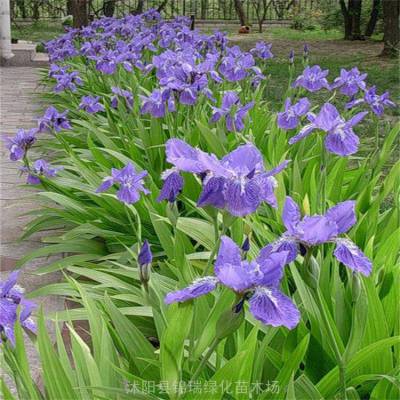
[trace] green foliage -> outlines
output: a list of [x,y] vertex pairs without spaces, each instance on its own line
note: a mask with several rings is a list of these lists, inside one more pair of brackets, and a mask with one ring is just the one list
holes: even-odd
[[[253,121],[245,130],[263,154],[266,167],[274,166],[287,157],[291,164],[278,179],[278,210],[263,205],[259,213],[234,222],[226,230],[240,243],[247,232],[252,231],[250,255],[282,234],[281,210],[285,195],[290,193],[308,214],[320,212],[322,190],[326,195],[323,207],[348,199],[356,199],[358,222],[348,234],[374,262],[373,274],[368,278],[356,278],[333,258],[331,245],[320,246],[313,254],[311,271],[300,256],[285,271],[282,289],[294,299],[302,314],[301,324],[293,330],[263,326],[248,314],[239,329],[220,341],[215,342],[218,320],[233,305],[234,294],[221,288],[193,302],[166,307],[163,300],[166,293],[186,285],[205,270],[215,243],[213,228],[214,215],[210,210],[195,208],[195,202],[201,185],[192,176],[185,176],[185,188],[180,198],[180,217],[174,221],[166,204],[155,201],[162,182],[159,175],[166,167],[163,144],[169,137],[181,137],[204,150],[222,155],[236,147],[243,140],[237,135],[226,133],[223,124],[208,125],[210,107],[203,101],[194,108],[182,108],[160,121],[140,115],[138,94],[152,89],[152,77],[120,70],[113,76],[100,75],[91,64],[76,59],[70,64],[84,76],[84,84],[77,93],[47,94],[44,99],[62,109],[69,109],[74,128],[39,142],[39,149],[52,155],[52,163],[65,167],[56,178],[44,180],[38,196],[43,202],[28,225],[23,238],[57,227],[44,238],[45,246],[21,259],[20,267],[33,258],[66,252],[67,257],[40,268],[38,274],[61,270],[67,277],[64,281],[29,293],[31,298],[46,294],[62,294],[76,302],[77,308],[49,316],[56,327],[56,345],[54,349],[47,332],[44,319],[40,312],[36,342],[42,365],[43,391],[30,375],[21,326],[16,326],[16,348],[4,345],[4,360],[11,373],[20,398],[41,399],[164,399],[201,399],[207,395],[193,392],[180,393],[173,384],[188,382],[194,377],[205,387],[217,386],[217,391],[206,397],[212,399],[249,398],[249,393],[239,393],[240,382],[264,383],[278,382],[279,391],[251,392],[255,399],[332,399],[339,396],[340,369],[336,357],[337,350],[343,357],[348,398],[392,399],[400,396],[398,381],[399,367],[400,331],[398,308],[400,295],[399,244],[399,162],[393,164],[400,125],[384,126],[385,134],[380,143],[372,143],[361,137],[367,157],[354,156],[347,159],[332,156],[327,159],[327,175],[322,188],[320,166],[322,161],[321,142],[315,135],[291,147],[287,146],[288,135],[276,127],[274,115],[262,89],[241,88],[243,97],[255,99],[256,104],[250,113]],[[122,205],[112,191],[96,195],[95,190],[112,167],[122,167],[129,160],[150,173],[146,183],[153,193],[131,206]],[[154,258],[148,292],[140,286],[137,262],[138,249],[145,238],[151,242]],[[134,108],[131,113],[123,105],[116,110],[109,107],[111,87],[119,85],[131,89],[135,97]],[[106,107],[105,114],[89,115],[78,109],[80,96],[90,93],[102,94]],[[73,324],[77,320],[88,320],[90,343],[83,341]],[[60,331],[60,322],[64,322],[72,344],[67,348]],[[168,384],[167,391],[157,386],[153,394],[145,390],[149,382]],[[13,398],[7,386],[2,384],[3,398]],[[368,120],[364,127],[370,129],[376,121]],[[233,383],[229,390],[223,385],[227,382]]]

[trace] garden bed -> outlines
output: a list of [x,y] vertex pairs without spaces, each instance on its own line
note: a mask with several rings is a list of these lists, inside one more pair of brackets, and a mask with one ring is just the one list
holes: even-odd
[[[309,51],[280,65],[288,80],[280,95],[270,99],[268,71],[273,57],[270,46],[260,42],[248,52],[229,46],[225,34],[206,35],[189,29],[190,21],[184,18],[163,22],[155,11],[119,19],[101,19],[80,30],[72,30],[47,44],[51,65],[42,75],[48,90],[43,99],[50,105],[34,129],[21,131],[9,141],[10,159],[20,163],[29,185],[36,185],[42,204],[27,227],[23,238],[57,227],[56,233],[43,239],[46,245],[21,259],[18,268],[38,257],[64,253],[66,257],[37,269],[39,275],[63,270],[65,279],[27,294],[10,292],[17,275],[1,288],[13,324],[2,322],[4,357],[21,398],[193,399],[340,398],[398,398],[399,297],[398,240],[398,163],[392,161],[400,125],[382,121],[386,109],[395,108],[387,93],[376,92],[371,81],[357,69],[342,70],[339,77],[309,63]],[[21,327],[31,333],[41,355],[43,387],[38,387],[30,376]],[[33,299],[50,294],[65,296],[77,307],[47,316],[34,312]],[[56,321],[56,345],[54,349],[46,329],[45,318]],[[73,321],[88,321],[86,340],[77,333]],[[69,333],[62,332],[58,323],[65,322]],[[31,147],[42,155],[39,159],[32,156]],[[4,398],[13,397],[3,385]],[[22,314],[17,319],[17,303]]]

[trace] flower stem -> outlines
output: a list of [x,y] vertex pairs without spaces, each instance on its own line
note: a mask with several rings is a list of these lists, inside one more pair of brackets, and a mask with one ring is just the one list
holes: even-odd
[[322,149],[321,152],[321,177],[320,194],[319,192],[320,200],[320,211],[322,214],[325,213],[326,201],[326,192],[328,173],[328,166],[329,160],[327,152],[324,146],[323,142],[321,142]]
[[220,236],[224,235],[227,229],[225,225],[223,224],[221,235],[220,234],[219,230],[218,213],[217,213],[214,219],[214,246],[212,250],[205,269],[202,276],[206,276],[208,273],[219,247],[220,241]]
[[201,362],[195,371],[193,375],[191,380],[194,381],[198,378],[200,374],[208,360],[211,356],[214,351],[217,347],[220,341],[220,339],[216,338],[215,337],[209,348],[206,354],[203,358]]

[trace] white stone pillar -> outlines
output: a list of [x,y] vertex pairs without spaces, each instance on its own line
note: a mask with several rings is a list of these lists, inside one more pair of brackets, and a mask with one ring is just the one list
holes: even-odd
[[11,40],[11,33],[10,10],[10,0],[0,0],[0,59],[4,59],[6,60],[11,58],[15,55],[12,53]]

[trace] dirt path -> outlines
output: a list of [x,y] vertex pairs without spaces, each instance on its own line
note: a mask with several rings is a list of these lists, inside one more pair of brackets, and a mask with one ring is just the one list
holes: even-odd
[[[369,40],[365,41],[324,40],[312,40],[307,42],[311,52],[316,55],[321,56],[331,56],[335,53],[341,57],[355,57],[359,56],[376,59],[382,50],[383,44],[379,42]],[[292,49],[299,55],[302,54],[305,41],[299,40],[278,39],[267,33],[263,34],[254,34],[244,35],[232,34],[229,37],[231,43],[240,44],[242,48],[247,50],[254,46],[257,41],[263,40],[273,44],[272,49],[275,56],[282,57],[286,57]]]

